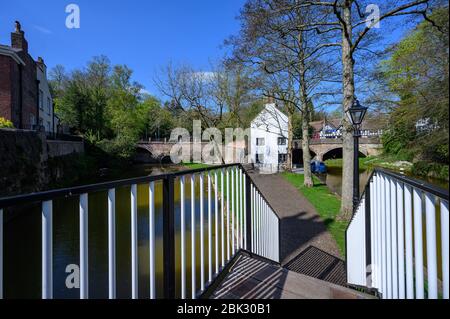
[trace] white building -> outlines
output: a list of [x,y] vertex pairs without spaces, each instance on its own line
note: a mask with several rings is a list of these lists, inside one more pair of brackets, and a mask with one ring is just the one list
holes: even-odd
[[250,148],[251,161],[263,172],[270,173],[274,173],[278,171],[282,165],[287,162],[288,145],[288,117],[279,110],[274,103],[265,104],[265,107],[255,118],[251,123],[250,134],[251,143]]
[[49,85],[47,79],[47,68],[42,58],[39,57],[36,63],[37,67],[37,79],[39,83],[38,99],[39,111],[39,125],[44,127],[46,132],[52,133],[56,132],[56,127],[54,121],[54,114],[52,98],[50,91]]

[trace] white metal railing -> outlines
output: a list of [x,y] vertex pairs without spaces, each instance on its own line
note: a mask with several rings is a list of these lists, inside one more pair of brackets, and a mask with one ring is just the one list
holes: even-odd
[[[155,260],[156,256],[155,237],[156,230],[155,215],[155,182],[162,182],[163,230],[164,298],[195,298],[204,293],[217,276],[240,250],[246,250],[279,263],[279,219],[244,169],[241,165],[223,165],[223,166],[138,178],[127,180],[0,199],[0,298],[4,297],[4,270],[3,248],[5,244],[4,229],[8,224],[4,225],[5,215],[14,210],[14,207],[26,203],[40,203],[42,218],[42,299],[53,299],[53,272],[55,260],[53,253],[53,200],[57,198],[78,198],[80,228],[79,239],[80,299],[89,298],[89,247],[93,244],[88,237],[89,205],[89,193],[107,191],[108,247],[108,297],[114,300],[117,296],[117,279],[116,268],[118,259],[116,245],[117,234],[116,223],[116,187],[130,186],[131,254],[131,295],[133,299],[139,298],[139,272],[149,271],[149,295],[152,299],[157,297]],[[148,186],[148,204],[147,211],[149,223],[149,269],[139,269],[138,242],[138,186]],[[181,272],[176,272],[175,245],[180,244],[179,268]],[[175,238],[175,219],[180,221],[180,241]],[[176,183],[179,183],[180,201],[177,205],[174,196]],[[188,252],[191,254],[190,271],[186,262]],[[181,289],[180,296],[175,294],[176,281]],[[190,250],[187,246],[187,231],[190,231]],[[200,287],[197,287],[197,268],[200,276]],[[190,293],[187,286],[188,275],[190,275]],[[190,230],[185,222],[190,219]],[[190,202],[186,198],[190,190]],[[195,196],[199,190],[199,199]],[[200,255],[198,266],[197,255]]]
[[376,289],[384,299],[436,299],[440,298],[449,299],[449,225],[448,192],[413,179],[384,170],[376,170],[367,184],[365,192],[349,226],[346,233],[346,247],[347,279],[349,284]]

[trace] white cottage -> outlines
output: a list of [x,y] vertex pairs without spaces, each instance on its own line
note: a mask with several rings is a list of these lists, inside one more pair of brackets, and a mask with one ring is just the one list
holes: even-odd
[[277,108],[275,103],[270,103],[265,105],[265,107],[255,118],[251,123],[250,131],[251,147],[251,159],[255,166],[259,167],[262,172],[271,173],[277,172],[283,164],[287,163],[288,143],[288,117]]

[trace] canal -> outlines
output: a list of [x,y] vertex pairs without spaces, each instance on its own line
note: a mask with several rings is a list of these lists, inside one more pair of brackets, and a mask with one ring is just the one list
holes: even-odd
[[[325,174],[318,175],[318,177],[322,182],[326,184],[330,191],[340,196],[342,193],[342,168],[336,167],[327,167],[327,173]],[[410,177],[422,180],[425,182],[438,186],[445,189],[449,188],[448,182],[438,179],[428,178],[424,179],[423,177],[408,174]],[[362,194],[363,190],[369,179],[372,173],[372,170],[360,170],[360,193]]]
[[[41,218],[40,205],[36,204],[16,208],[14,212],[8,210],[5,228],[4,267],[5,297],[10,298],[40,298],[41,292]],[[79,298],[79,289],[68,289],[66,285],[67,276],[66,267],[79,264],[79,217],[78,198],[59,198],[53,202],[53,258],[54,298]],[[108,238],[107,191],[89,194],[89,298],[108,298]],[[131,254],[130,187],[116,188],[116,212],[117,298],[131,298]],[[139,298],[149,298],[149,192],[148,185],[138,185],[138,249],[139,271]],[[162,183],[158,181],[155,185],[156,265],[156,283],[157,297],[163,298],[162,216]],[[190,291],[191,262],[190,221],[191,211],[190,178],[186,177],[185,192],[187,291]],[[176,239],[176,257],[177,273],[180,277],[180,187],[178,179],[175,185]],[[153,174],[182,169],[178,166],[157,168],[147,165],[132,168],[123,178]],[[195,196],[197,259],[196,265],[200,265],[200,241],[199,234],[200,206],[199,179],[196,178]],[[214,200],[211,201],[213,256],[215,258],[214,243],[215,238],[214,227]],[[207,197],[205,193],[203,204],[205,217],[204,222],[205,238],[207,238]],[[205,243],[205,275],[208,279],[208,262],[207,243]],[[197,288],[200,284],[200,269],[196,268]],[[176,286],[176,292],[180,295],[180,287]],[[207,189],[207,179],[205,175],[205,189]]]

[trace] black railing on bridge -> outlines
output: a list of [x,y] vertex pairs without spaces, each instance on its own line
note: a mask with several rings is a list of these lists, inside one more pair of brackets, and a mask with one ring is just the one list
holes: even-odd
[[[96,214],[96,210],[90,212],[89,195],[98,192],[107,192],[107,204],[108,280],[108,297],[114,300],[117,296],[117,272],[116,189],[120,187],[129,187],[131,250],[131,298],[139,298],[139,273],[144,271],[149,273],[149,295],[151,299],[161,295],[165,298],[193,298],[200,297],[219,274],[240,250],[246,250],[279,263],[279,219],[265,198],[240,164],[226,165],[130,179],[37,193],[0,199],[0,298],[9,298],[4,293],[4,280],[9,274],[4,272],[3,249],[6,245],[15,249],[29,243],[23,242],[5,242],[4,229],[8,228],[8,214],[14,214],[15,207],[32,203],[38,203],[42,217],[42,233],[41,237],[42,259],[42,274],[41,278],[42,298],[47,299],[53,298],[53,271],[55,264],[53,238],[53,200],[74,198],[78,201],[79,213],[79,280],[80,298],[84,299],[89,298],[89,270],[96,266],[88,263],[89,248],[94,244],[88,239],[89,214]],[[147,189],[146,209],[148,214],[149,269],[142,269],[138,254],[138,185]],[[155,249],[155,203],[162,200],[163,292],[156,290]],[[190,267],[191,291],[187,291],[187,271],[189,267],[186,263],[189,251],[191,263]],[[186,245],[186,232],[190,232],[190,249]],[[155,183],[162,187],[162,193],[155,192]],[[186,189],[190,184],[190,201],[186,197]],[[175,193],[180,194],[180,202],[175,201]],[[190,230],[186,222],[186,217],[190,218]],[[180,256],[176,259],[176,251],[180,251]],[[175,286],[180,287],[178,295]],[[176,236],[178,224],[180,231]],[[162,198],[155,198],[159,193]],[[190,210],[186,210],[186,206],[190,206]]]

